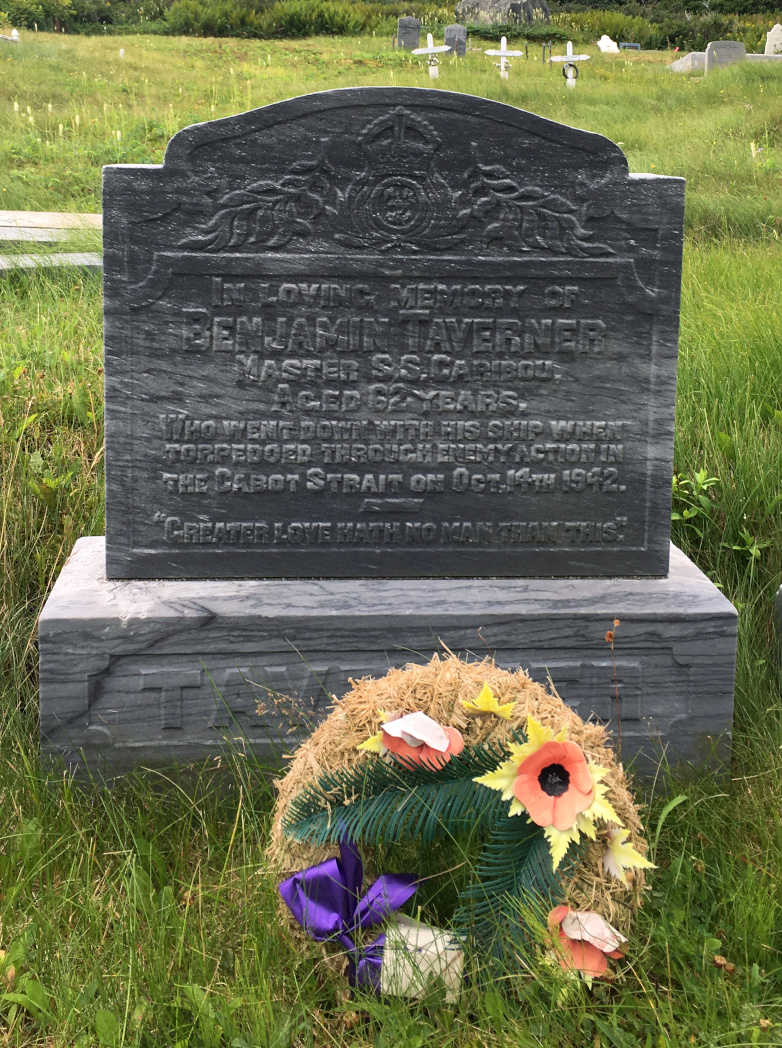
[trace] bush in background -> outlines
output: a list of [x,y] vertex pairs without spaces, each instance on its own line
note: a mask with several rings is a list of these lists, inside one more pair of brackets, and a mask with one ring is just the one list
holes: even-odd
[[[20,28],[81,33],[110,32],[137,32],[210,37],[242,37],[264,39],[301,38],[318,35],[352,36],[373,32],[390,36],[395,29],[398,16],[415,13],[427,27],[439,27],[455,20],[453,5],[429,0],[267,0],[0,0],[0,23]],[[552,24],[467,26],[469,34],[478,39],[496,41],[502,34],[513,40],[561,42],[568,38],[591,44],[605,33],[617,40],[639,43],[643,49],[703,50],[710,39],[735,39],[744,42],[749,51],[761,51],[767,29],[782,17],[771,10],[780,0],[702,0],[699,14],[684,9],[685,0],[652,0],[647,4],[622,0],[591,0],[589,8],[577,2],[560,4],[552,16]]]
[[261,38],[293,38],[317,35],[355,35],[374,29],[384,14],[376,9],[379,5],[342,3],[337,0],[282,0],[265,9],[255,9],[232,0],[176,0],[168,11],[165,20],[170,32],[183,35],[214,36],[241,36]]
[[639,43],[644,50],[678,48],[683,51],[703,51],[710,40],[729,39],[742,41],[749,52],[762,51],[766,32],[773,23],[772,19],[745,18],[709,13],[698,15],[683,14],[677,15],[658,12],[660,21],[653,21],[617,10],[604,9],[599,10],[560,12],[552,15],[552,22],[573,37],[592,43],[605,33],[618,41]]
[[568,33],[555,25],[551,25],[540,22],[529,24],[500,24],[486,25],[468,24],[466,28],[469,35],[480,39],[497,42],[501,36],[506,36],[509,41],[521,39],[532,42],[565,42],[568,38]]

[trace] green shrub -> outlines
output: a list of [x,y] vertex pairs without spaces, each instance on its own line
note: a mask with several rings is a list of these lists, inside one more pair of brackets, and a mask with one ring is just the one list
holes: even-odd
[[88,33],[102,31],[104,27],[127,24],[142,25],[146,28],[150,20],[159,20],[164,16],[170,0],[110,0],[2,0],[2,21],[16,28],[46,31],[64,31],[70,33]]
[[[352,36],[373,32],[390,36],[400,15],[416,14],[428,28],[436,29],[454,20],[453,6],[432,0],[275,0],[41,0],[0,0],[0,21],[19,28],[80,33],[137,31],[178,35],[275,39],[328,35]],[[552,23],[469,25],[467,30],[474,38],[496,41],[504,34],[510,40],[563,42],[569,37],[591,43],[605,33],[615,39],[640,43],[643,49],[678,47],[683,50],[703,50],[710,39],[734,39],[743,41],[749,51],[761,51],[765,33],[775,21],[782,20],[782,13],[771,13],[781,0],[703,0],[699,15],[685,9],[688,0],[653,0],[643,5],[637,0],[590,0],[589,7],[576,1],[562,5],[552,17]]]
[[[393,32],[393,22],[399,15],[411,13],[413,9],[410,4],[377,2],[367,3],[354,0],[280,0],[267,4],[260,0],[175,0],[166,15],[167,30],[173,34],[207,36],[243,36],[267,39],[280,38],[300,38],[317,35],[353,36],[378,30]],[[432,4],[415,5],[415,13],[431,24],[453,19],[448,8]]]
[[639,43],[644,50],[678,48],[683,51],[703,51],[710,40],[731,39],[742,41],[749,52],[761,51],[768,25],[768,20],[753,20],[711,13],[690,16],[660,13],[659,21],[653,21],[616,10],[602,9],[579,12],[558,13],[551,17],[555,25],[585,42],[593,42],[605,33],[615,40]]
[[232,0],[177,0],[166,14],[166,23],[171,33],[177,35],[216,36],[261,36],[260,25],[260,13],[249,6],[240,4]]
[[615,10],[597,10],[586,12],[554,15],[553,20],[556,25],[569,30],[575,35],[579,35],[584,39],[590,41],[606,34],[615,40],[640,43],[643,49],[654,49],[665,45],[657,25],[640,17],[634,17]]
[[567,32],[553,25],[537,22],[532,24],[500,24],[488,25],[468,24],[467,28],[469,35],[485,40],[498,41],[501,36],[506,36],[507,40],[521,39],[533,42],[565,42],[568,38]]
[[347,4],[330,0],[280,0],[262,15],[263,35],[270,37],[293,38],[320,35],[338,35],[351,36],[375,29],[382,15],[377,5],[359,4]]

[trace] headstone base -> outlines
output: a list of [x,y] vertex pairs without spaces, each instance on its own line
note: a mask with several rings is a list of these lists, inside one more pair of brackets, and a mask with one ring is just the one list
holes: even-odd
[[672,63],[667,67],[670,71],[686,73],[695,72],[703,72],[705,69],[705,52],[690,52]]
[[[41,750],[76,772],[120,774],[138,766],[181,763],[216,755],[229,746],[242,747],[273,763],[326,713],[333,697],[347,691],[350,678],[384,674],[389,667],[427,659],[443,647],[479,658],[492,654],[503,668],[523,668],[542,683],[550,676],[565,701],[584,718],[594,715],[616,728],[618,707],[624,763],[637,756],[639,771],[648,773],[665,747],[669,760],[700,761],[726,742],[731,728],[736,644],[736,612],[730,603],[684,554],[672,546],[670,575],[666,579],[164,580],[106,580],[104,538],[80,538],[39,617]],[[618,618],[613,655],[604,635]]]

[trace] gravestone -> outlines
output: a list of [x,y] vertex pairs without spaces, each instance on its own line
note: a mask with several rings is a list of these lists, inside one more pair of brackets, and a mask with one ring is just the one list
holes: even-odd
[[766,36],[764,52],[765,56],[782,55],[782,24],[777,23],[769,31]]
[[[684,181],[630,173],[622,151],[607,140],[486,99],[423,89],[361,88],[324,92],[183,130],[170,141],[163,166],[119,165],[104,169],[104,209],[107,537],[79,540],[39,620],[42,746],[70,764],[112,769],[210,755],[237,739],[268,758],[320,717],[349,679],[429,656],[441,641],[453,650],[496,654],[497,662],[552,681],[581,714],[621,720],[624,755],[650,754],[649,731],[674,753],[694,759],[730,726],[736,614],[720,592],[669,542],[670,507]],[[604,640],[616,617],[621,623],[615,654]]]
[[445,27],[444,34],[444,41],[458,57],[464,57],[466,54],[467,42],[467,31],[465,26],[457,24],[452,24]]
[[668,70],[676,72],[703,72],[705,68],[705,52],[690,52],[669,65]]
[[605,33],[597,42],[597,46],[602,53],[613,54],[619,52],[618,44]]
[[727,41],[713,41],[708,43],[705,55],[705,73],[707,74],[716,69],[721,68],[746,60],[746,49],[743,42],[726,40]]
[[421,23],[419,19],[411,16],[398,17],[397,36],[397,47],[402,49],[411,50],[420,47],[420,31]]

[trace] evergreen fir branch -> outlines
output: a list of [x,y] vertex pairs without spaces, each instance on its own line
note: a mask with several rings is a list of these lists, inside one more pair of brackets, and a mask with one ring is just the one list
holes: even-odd
[[489,946],[491,954],[507,962],[509,952],[515,950],[523,956],[529,952],[531,942],[539,942],[539,930],[545,927],[547,914],[564,899],[562,881],[582,858],[587,842],[571,846],[557,873],[553,869],[549,847],[541,827],[530,823],[522,816],[507,817],[507,811],[500,811],[491,827],[489,838],[479,856],[473,880],[462,894],[462,903],[454,919],[456,928]]
[[486,795],[486,791],[479,791],[470,777],[450,781],[419,784],[411,789],[390,787],[376,795],[362,798],[299,818],[289,823],[285,831],[296,839],[317,844],[335,843],[342,837],[370,846],[377,846],[415,840],[426,846],[439,839],[456,836],[492,822],[499,807],[507,805],[498,794]]
[[405,840],[420,839],[424,845],[444,836],[453,836],[493,818],[502,798],[497,795],[489,797],[472,782],[474,777],[494,768],[507,756],[506,750],[490,745],[467,748],[438,770],[381,761],[362,762],[350,769],[342,769],[322,775],[314,785],[305,789],[292,802],[284,822],[284,831],[295,839],[318,844],[335,843],[344,836],[367,845],[389,844]]
[[556,891],[556,881],[547,844],[541,828],[528,822],[525,816],[507,816],[507,802],[498,813],[490,829],[489,837],[479,856],[472,882],[463,893],[463,903],[457,916],[457,925],[470,924],[472,932],[482,938],[483,925],[496,920],[499,902],[504,896],[514,897],[526,889],[538,894]]

